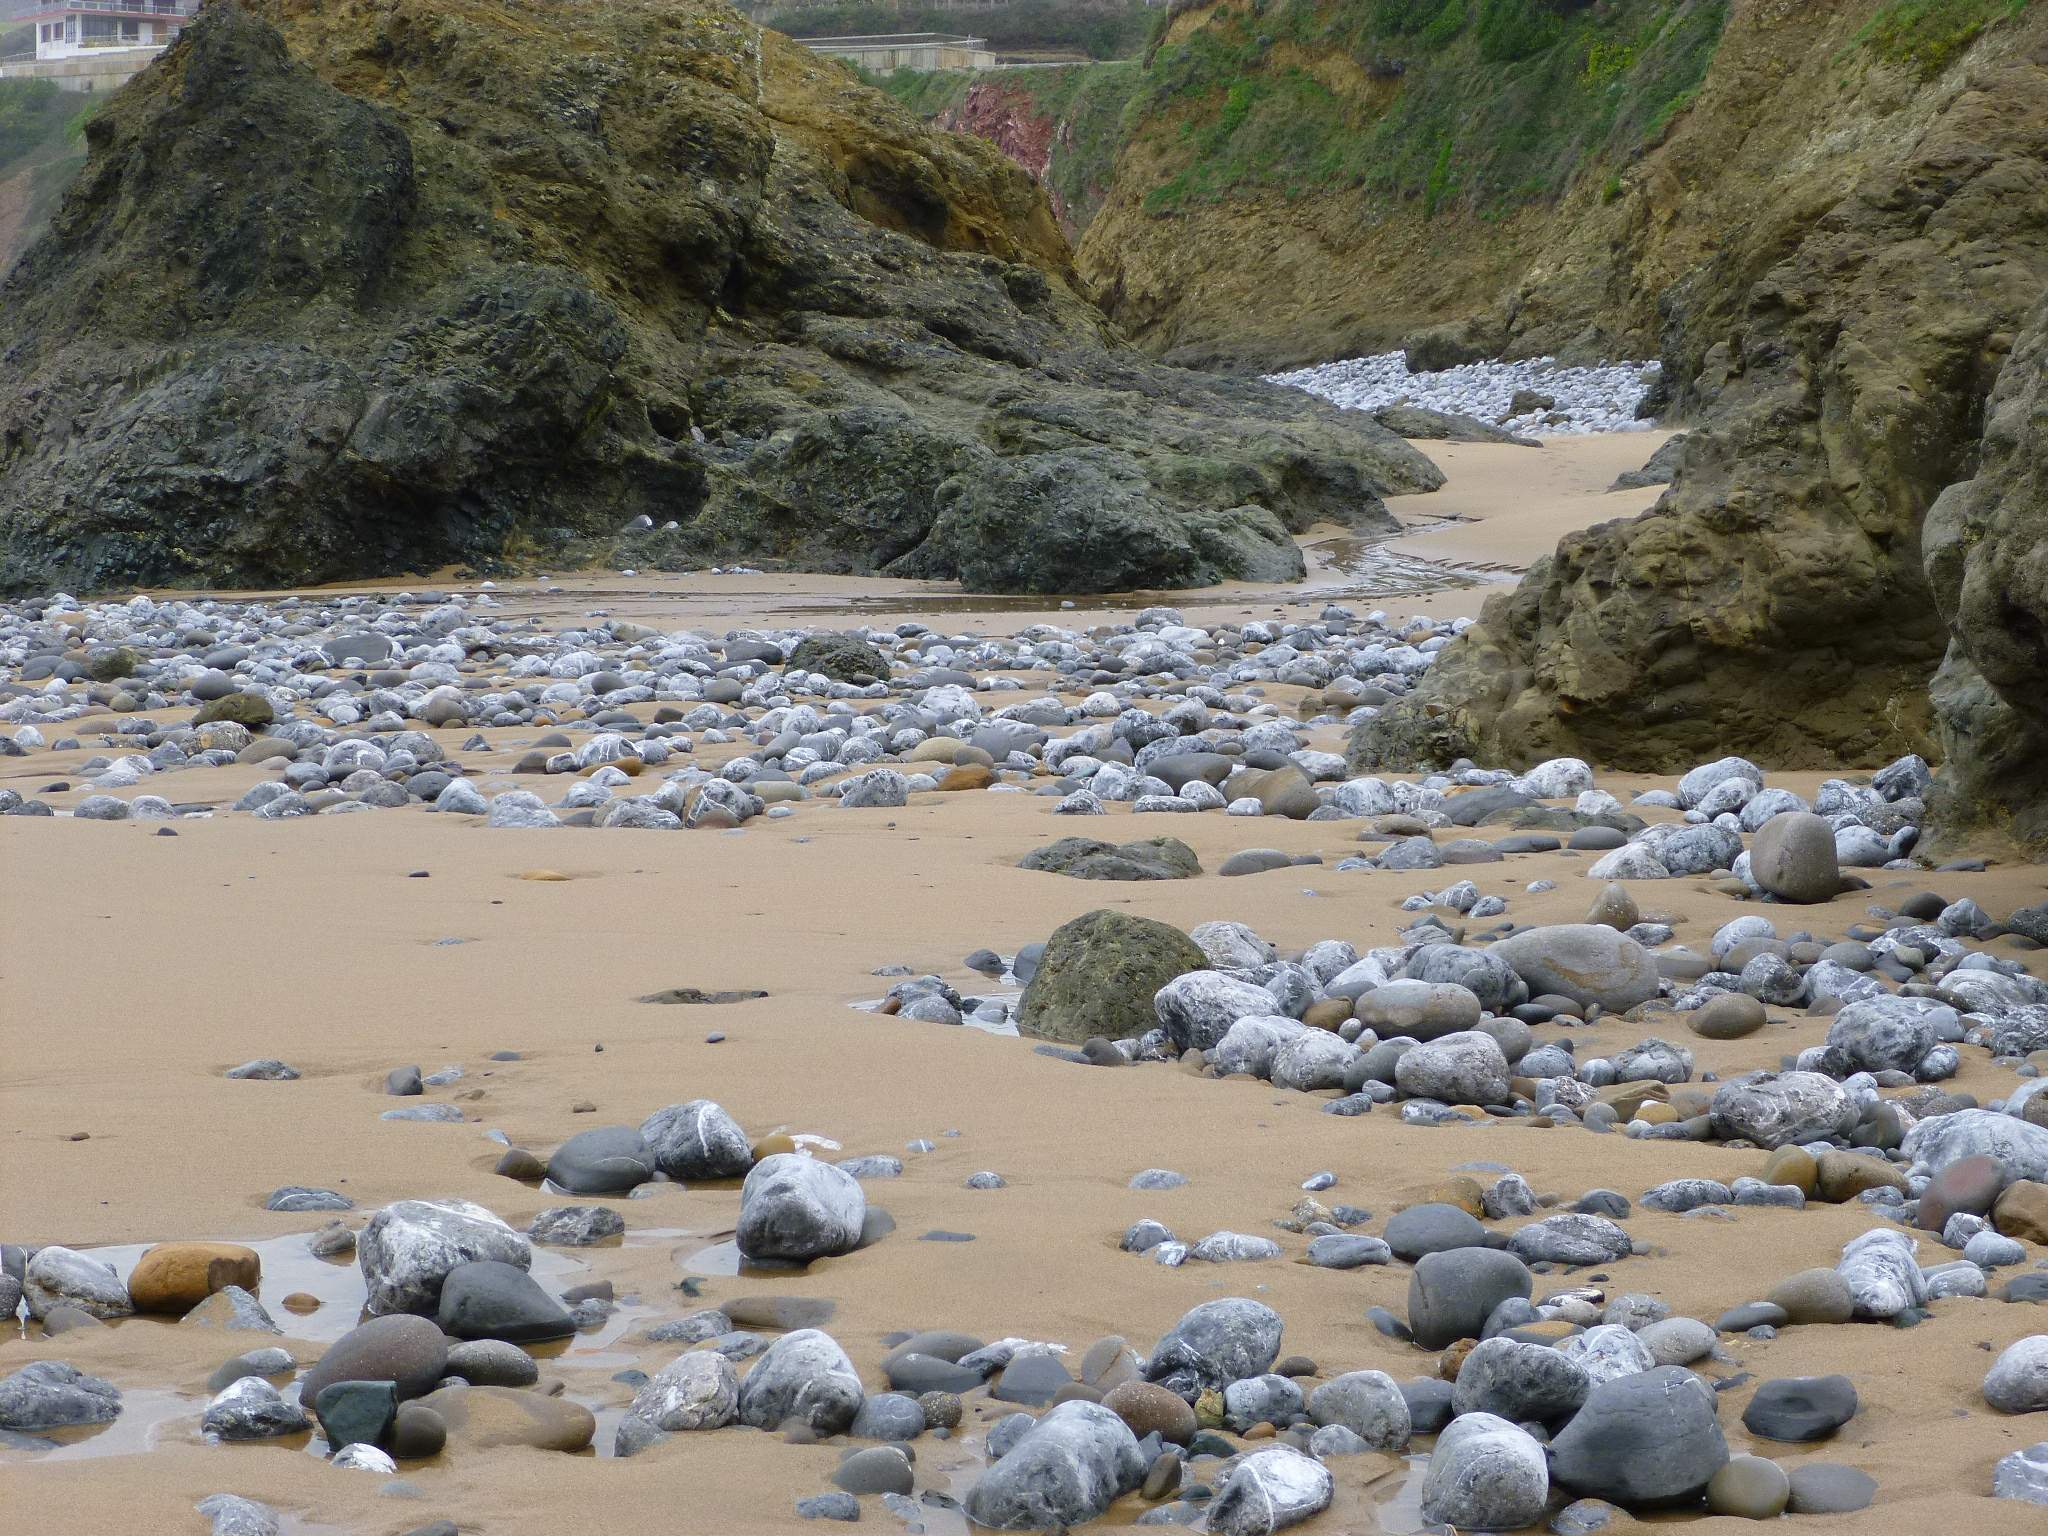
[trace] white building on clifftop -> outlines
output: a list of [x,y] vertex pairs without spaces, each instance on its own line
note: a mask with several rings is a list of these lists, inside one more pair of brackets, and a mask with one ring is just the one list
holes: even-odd
[[201,0],[0,0],[0,31],[32,30],[33,52],[22,51],[0,60],[0,78],[46,78],[64,89],[84,92],[113,90],[144,68],[175,36],[196,11]]

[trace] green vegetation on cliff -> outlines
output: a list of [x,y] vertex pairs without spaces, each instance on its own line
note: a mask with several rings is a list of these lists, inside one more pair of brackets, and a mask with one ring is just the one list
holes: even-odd
[[1158,13],[1135,0],[1100,0],[1096,3],[1077,3],[1073,0],[1016,0],[996,10],[964,12],[914,2],[895,4],[882,0],[848,0],[840,4],[800,6],[767,14],[763,24],[797,38],[927,31],[983,37],[991,48],[1007,52],[1074,51],[1100,61],[1134,56],[1149,41]]
[[85,162],[84,124],[104,98],[62,91],[48,80],[0,80],[0,272],[4,272],[27,242],[46,225],[60,195]]
[[1032,141],[1043,135],[1045,171],[1041,177],[1070,232],[1078,237],[1098,210],[1108,190],[1118,154],[1130,130],[1135,100],[1144,86],[1144,71],[1136,61],[1123,61],[1059,67],[1004,69],[979,73],[900,71],[872,82],[921,117],[991,138],[1015,158],[1027,158],[1011,124],[990,121],[990,114],[977,109],[978,101],[1012,102],[1037,125]]
[[1147,191],[1146,206],[1156,211],[1258,189],[1293,196],[1349,186],[1392,198],[1421,199],[1430,212],[1453,201],[1488,216],[1561,194],[1592,165],[1618,165],[1661,134],[1703,80],[1726,21],[1727,0],[1621,0],[1589,10],[1557,0],[1270,0],[1264,4],[1223,4],[1199,27],[1159,49],[1137,111],[1139,131],[1153,131],[1170,172]]
[[2016,18],[2027,9],[2032,0],[1895,0],[1870,21],[1857,40],[1894,63],[1917,67],[1924,76],[1933,77],[1955,61],[1983,32],[2001,20]]

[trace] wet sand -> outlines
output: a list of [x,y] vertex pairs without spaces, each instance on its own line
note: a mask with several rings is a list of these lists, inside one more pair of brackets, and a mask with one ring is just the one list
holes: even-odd
[[[325,1218],[263,1211],[267,1192],[289,1182],[340,1188],[367,1213],[399,1197],[463,1196],[519,1225],[564,1198],[493,1175],[492,1127],[533,1149],[691,1097],[716,1098],[756,1137],[785,1128],[905,1160],[902,1178],[864,1186],[898,1225],[882,1243],[791,1277],[716,1276],[691,1258],[733,1228],[737,1188],[692,1187],[625,1202],[626,1244],[556,1252],[640,1302],[542,1368],[600,1414],[600,1447],[632,1391],[611,1373],[665,1364],[676,1348],[633,1343],[648,1321],[749,1294],[831,1297],[834,1333],[874,1385],[887,1331],[938,1327],[1064,1341],[1074,1354],[1114,1332],[1144,1353],[1187,1307],[1223,1294],[1257,1295],[1286,1319],[1283,1353],[1306,1352],[1324,1369],[1429,1374],[1436,1355],[1382,1337],[1363,1318],[1374,1303],[1405,1315],[1407,1265],[1333,1272],[1291,1262],[1164,1268],[1116,1249],[1131,1221],[1155,1216],[1189,1239],[1220,1228],[1265,1233],[1320,1168],[1339,1177],[1325,1198],[1388,1213],[1474,1161],[1518,1169],[1541,1194],[1757,1173],[1763,1153],[1499,1122],[1426,1130],[1385,1108],[1352,1120],[1318,1113],[1322,1098],[1160,1065],[1093,1070],[1035,1054],[1029,1041],[857,1012],[890,962],[983,990],[960,958],[983,944],[1008,953],[1094,906],[1111,906],[1181,925],[1236,918],[1283,947],[1391,941],[1407,894],[1471,877],[1522,923],[1580,920],[1595,893],[1585,857],[1560,852],[1415,874],[1297,867],[1223,881],[1212,870],[1239,847],[1355,852],[1361,825],[1199,816],[1066,822],[1033,796],[924,794],[903,810],[849,811],[812,801],[787,820],[662,837],[504,830],[410,810],[273,823],[238,817],[156,824],[0,818],[0,1021],[5,1021],[0,1226],[8,1240],[94,1246],[183,1238],[300,1239]],[[19,1524],[79,1532],[202,1531],[191,1504],[216,1490],[262,1499],[318,1528],[393,1535],[443,1516],[482,1532],[789,1532],[793,1499],[822,1491],[841,1451],[742,1429],[675,1437],[638,1458],[466,1449],[400,1470],[419,1498],[380,1495],[383,1479],[332,1471],[295,1442],[207,1447],[196,1438],[205,1376],[228,1354],[272,1341],[147,1320],[0,1345],[0,1374],[52,1357],[109,1378],[131,1395],[122,1422],[54,1457],[0,1448],[0,1511]],[[1869,1515],[1798,1518],[1800,1531],[1968,1531],[2028,1514],[1984,1503],[1992,1462],[2044,1428],[1990,1413],[1976,1393],[1990,1354],[2041,1326],[2037,1308],[1958,1299],[1915,1330],[1813,1326],[1727,1347],[1755,1378],[1848,1371],[1865,1405],[1840,1437],[1819,1447],[1751,1443],[1739,1420],[1749,1387],[1724,1392],[1720,1418],[1733,1451],[1850,1462],[1880,1480]],[[1638,1211],[1627,1225],[1655,1251],[1610,1267],[1607,1291],[1646,1291],[1708,1320],[1878,1223],[1860,1207],[1815,1205],[1802,1212],[1739,1207],[1728,1219]],[[2048,895],[2048,870],[2000,866],[1933,879],[1870,871],[1875,889],[1795,912],[1732,900],[1696,878],[1636,884],[1635,897],[1697,948],[1731,917],[1756,911],[1829,936],[1927,883],[2000,914]],[[1104,885],[1014,869],[1025,850],[1073,832],[1185,838],[1211,873],[1190,881]],[[716,578],[605,580],[517,598],[556,618],[604,606],[647,622],[725,624]],[[348,1323],[349,1272],[320,1274],[275,1264],[261,1291],[303,1365]],[[1338,1504],[1308,1534],[1411,1529],[1398,1457],[1337,1462]],[[1761,1065],[1823,1038],[1826,1020],[1776,1010],[1762,1035],[1720,1044],[1671,1030],[1709,1072]],[[379,1122],[386,1069],[410,1062],[467,1074],[429,1097],[462,1106],[465,1125]],[[752,616],[822,623],[845,584],[743,576]],[[959,1440],[918,1440],[919,1483],[963,1491],[991,1405],[978,1402]],[[504,786],[531,730],[490,732],[491,752],[462,754],[486,790]],[[768,998],[724,1006],[649,1006],[640,995],[676,986],[766,989]],[[262,774],[235,767],[180,774],[176,795],[232,798]],[[1610,1053],[1654,1031],[1617,1019],[1574,1031],[1581,1056]],[[0,782],[26,791],[62,772],[66,753],[0,760]],[[226,1081],[224,1069],[256,1056],[280,1056],[305,1073],[296,1083]],[[2011,1082],[1969,1049],[1955,1087],[1989,1098]],[[276,1306],[312,1274],[337,1299],[305,1319]],[[1184,1171],[1188,1187],[1154,1194],[1125,1187],[1149,1165]],[[945,628],[1032,622],[1008,611],[936,618]],[[1234,611],[1220,594],[1177,598],[1191,617]],[[1730,1536],[1742,1522],[1683,1517],[1688,1530]],[[1003,1191],[962,1188],[982,1168],[1004,1174]],[[1617,796],[1664,781],[1602,775]],[[934,1228],[974,1234],[970,1243],[919,1241]],[[1772,775],[1809,796],[1820,775]],[[929,1511],[930,1532],[955,1531],[958,1517]],[[873,1499],[862,1518],[900,1528]]]

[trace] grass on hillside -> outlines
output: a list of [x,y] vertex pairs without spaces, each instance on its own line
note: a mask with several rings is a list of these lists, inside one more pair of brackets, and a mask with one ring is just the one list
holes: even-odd
[[1065,0],[1014,0],[998,10],[964,12],[917,4],[917,0],[846,0],[842,3],[794,8],[769,15],[766,26],[799,38],[927,31],[984,37],[991,48],[1003,51],[1069,49],[1101,61],[1130,58],[1144,49],[1155,25],[1155,11],[1136,0],[1094,0],[1094,4]]
[[[1726,22],[1727,0],[1619,0],[1596,11],[1567,9],[1543,0],[1274,0],[1262,6],[1225,4],[1205,27],[1157,57],[1141,110],[1147,118],[1179,120],[1181,169],[1146,195],[1156,211],[1258,188],[1293,195],[1344,187],[1421,202],[1428,213],[1454,203],[1490,216],[1562,194],[1589,165],[1621,160],[1661,135],[1698,89]],[[1336,90],[1296,60],[1333,54],[1352,61],[1374,84],[1364,92]]]
[[2015,18],[2025,11],[2031,0],[1892,0],[1858,34],[1857,41],[1895,64],[1916,68],[1926,79],[1939,74],[1957,59],[1987,29],[2002,20]]
[[1003,69],[980,73],[899,71],[872,82],[923,118],[935,118],[962,102],[971,86],[993,87],[1022,94],[1034,111],[1064,129],[1054,144],[1047,178],[1077,229],[1084,228],[1101,204],[1119,150],[1129,131],[1132,103],[1143,81],[1143,69],[1135,62],[1121,61],[1062,67]]

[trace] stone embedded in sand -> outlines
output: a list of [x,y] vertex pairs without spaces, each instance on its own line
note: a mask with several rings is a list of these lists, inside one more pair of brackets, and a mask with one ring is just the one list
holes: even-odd
[[982,1473],[964,1502],[975,1523],[995,1529],[1060,1530],[1083,1525],[1101,1516],[1118,1497],[1138,1487],[1148,1466],[1129,1427],[1113,1412],[1099,1404],[1075,1401],[1053,1407],[1026,1430],[1009,1451]]
[[311,1422],[299,1403],[286,1400],[277,1388],[260,1376],[243,1376],[222,1389],[207,1405],[201,1416],[202,1432],[228,1440],[250,1440],[278,1437],[303,1432]]
[[1784,1512],[1791,1491],[1788,1474],[1775,1462],[1760,1456],[1740,1455],[1732,1457],[1710,1480],[1705,1494],[1709,1512],[1757,1520],[1771,1519]]
[[1456,1417],[1441,1433],[1430,1456],[1420,1497],[1423,1519],[1469,1530],[1513,1530],[1534,1524],[1541,1519],[1549,1497],[1550,1477],[1542,1445],[1516,1425],[1485,1412]]
[[1658,995],[1659,979],[1655,961],[1640,944],[1610,928],[1594,924],[1571,924],[1535,928],[1488,945],[1486,952],[1504,959],[1534,994],[1555,993],[1587,1007],[1596,1004],[1610,1012],[1622,1012]]
[[494,1386],[454,1386],[437,1389],[416,1401],[442,1418],[450,1444],[473,1449],[518,1446],[574,1453],[589,1447],[596,1433],[596,1419],[587,1407],[566,1398]]
[[1729,1040],[1747,1037],[1763,1027],[1769,1020],[1764,1004],[1740,991],[1719,994],[1685,1016],[1687,1027],[1696,1035],[1704,1039]]
[[657,1371],[635,1396],[628,1412],[667,1432],[721,1428],[738,1418],[738,1382],[732,1363],[712,1350],[684,1354]]
[[1810,1442],[1828,1438],[1858,1412],[1858,1397],[1853,1384],[1845,1375],[1779,1378],[1761,1383],[1743,1413],[1743,1426],[1756,1437],[1785,1442]]
[[1424,1254],[1411,1274],[1408,1298],[1408,1324],[1417,1342],[1427,1349],[1441,1349],[1461,1339],[1477,1338],[1494,1309],[1505,1300],[1530,1298],[1534,1280],[1526,1264],[1513,1253],[1487,1247],[1472,1246]]
[[1914,1307],[1923,1306],[1928,1298],[1927,1281],[1916,1260],[1917,1241],[1895,1229],[1880,1228],[1869,1231],[1844,1246],[1836,1270],[1850,1293],[1855,1317],[1874,1320],[1889,1320]]
[[636,1127],[608,1126],[581,1132],[563,1143],[548,1159],[547,1178],[569,1194],[584,1195],[621,1194],[650,1179],[654,1171],[653,1156]]
[[0,1380],[0,1429],[29,1432],[73,1426],[112,1422],[121,1412],[121,1392],[109,1382],[89,1375],[61,1361],[37,1360]]
[[492,1260],[481,1260],[456,1265],[445,1275],[438,1303],[438,1325],[443,1333],[458,1339],[495,1338],[518,1344],[568,1337],[576,1331],[569,1313],[519,1266]]
[[756,1160],[743,1130],[723,1108],[711,1100],[698,1099],[655,1110],[638,1129],[657,1169],[677,1180],[744,1178]]
[[736,1240],[741,1253],[749,1259],[798,1263],[849,1252],[860,1242],[867,1204],[856,1179],[835,1166],[800,1154],[773,1154],[753,1166],[742,1188]]
[[2015,1341],[2000,1354],[1984,1378],[1982,1390],[1985,1401],[2000,1412],[2011,1414],[2048,1411],[2048,1334],[2037,1334]]
[[431,1390],[449,1368],[450,1354],[447,1339],[431,1320],[407,1314],[395,1314],[368,1320],[335,1341],[301,1379],[302,1400],[313,1401],[327,1385],[358,1380],[393,1382],[400,1399],[418,1396]]
[[1560,1483],[1578,1493],[1605,1498],[1632,1510],[1682,1504],[1699,1498],[1715,1472],[1729,1459],[1725,1440],[1715,1415],[1714,1393],[1697,1377],[1679,1367],[1659,1367],[1651,1371],[1606,1382],[1594,1388],[1581,1408],[1552,1444],[1552,1471]]
[[1411,1412],[1399,1385],[1387,1374],[1373,1370],[1350,1371],[1316,1386],[1309,1396],[1306,1408],[1319,1426],[1341,1426],[1359,1437],[1364,1445],[1374,1450],[1397,1452],[1405,1450],[1413,1431]]
[[1208,965],[1202,950],[1179,929],[1145,918],[1099,908],[1060,926],[1050,938],[1019,1003],[1016,1018],[1021,1031],[1078,1045],[1094,1035],[1114,1040],[1140,1034],[1164,1022],[1153,1001],[1160,989],[1186,973],[1202,971]]
[[1143,881],[1184,879],[1202,874],[1200,862],[1193,850],[1177,838],[1161,837],[1133,841],[1119,845],[1096,839],[1070,836],[1029,852],[1018,861],[1017,868],[1067,875],[1074,878],[1105,881]]
[[128,1289],[137,1311],[181,1314],[230,1284],[252,1291],[260,1284],[261,1260],[254,1250],[235,1244],[208,1242],[175,1242],[155,1245],[144,1253],[129,1276]]
[[21,1284],[31,1318],[39,1319],[57,1306],[71,1306],[103,1320],[128,1316],[136,1310],[127,1288],[111,1265],[58,1244],[41,1247],[27,1263]]
[[818,1435],[829,1436],[846,1430],[858,1412],[864,1393],[857,1371],[837,1341],[817,1329],[803,1328],[777,1339],[755,1362],[739,1385],[738,1412],[741,1421],[758,1429],[775,1430],[794,1420]]
[[1716,1089],[1710,1108],[1713,1130],[1724,1139],[1745,1139],[1767,1148],[1845,1136],[1855,1124],[1859,1109],[1834,1079],[1817,1072],[1794,1071],[1780,1073],[1760,1072],[1733,1079]]
[[1208,1528],[1218,1536],[1265,1536],[1308,1519],[1328,1507],[1334,1491],[1334,1477],[1321,1461],[1289,1446],[1276,1446],[1252,1452],[1239,1461],[1208,1508]]
[[1757,830],[1751,852],[1750,872],[1759,887],[1782,900],[1797,903],[1825,903],[1842,889],[1833,826],[1821,817],[1807,812],[1791,811],[1772,817]]
[[283,1524],[275,1511],[260,1503],[233,1494],[217,1493],[200,1500],[193,1508],[211,1522],[210,1536],[279,1536]]
[[1201,1304],[1187,1312],[1158,1343],[1146,1365],[1146,1378],[1191,1401],[1203,1389],[1221,1390],[1231,1382],[1268,1371],[1277,1357],[1283,1325],[1278,1314],[1261,1303],[1241,1298],[1227,1298]]
[[531,1262],[531,1248],[527,1239],[485,1208],[469,1202],[404,1200],[378,1210],[357,1238],[357,1258],[367,1286],[366,1309],[373,1315],[396,1312],[431,1313],[438,1306],[443,1278],[459,1264],[488,1259],[527,1269]]

